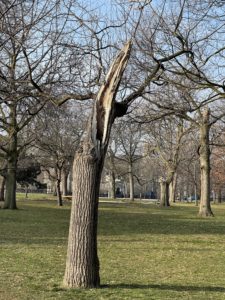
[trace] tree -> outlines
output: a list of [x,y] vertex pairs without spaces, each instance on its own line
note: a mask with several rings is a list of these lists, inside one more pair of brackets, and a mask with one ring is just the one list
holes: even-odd
[[[224,97],[224,89],[223,76],[221,71],[224,63],[224,46],[221,42],[225,25],[222,17],[225,7],[218,5],[217,1],[173,1],[173,3],[161,2],[165,3],[162,7],[153,6],[154,13],[150,26],[147,19],[143,18],[146,22],[140,26],[140,37],[137,43],[139,54],[135,60],[137,67],[137,77],[152,68],[151,60],[147,60],[148,57],[159,62],[158,57],[164,57],[168,55],[168,52],[177,53],[180,51],[185,55],[180,55],[166,61],[162,58],[159,67],[161,73],[158,71],[154,80],[155,86],[152,85],[150,89],[142,95],[148,102],[152,112],[151,116],[144,116],[145,119],[158,119],[162,116],[169,115],[176,115],[190,121],[198,127],[200,135],[199,157],[201,166],[201,199],[199,209],[199,215],[204,216],[211,216],[213,215],[210,205],[209,193],[210,187],[209,165],[210,161],[209,157],[209,145],[207,147],[209,130],[215,122],[224,116],[224,107],[221,101]],[[207,110],[203,106],[211,108],[211,119]],[[174,101],[178,97],[173,97],[178,93],[180,97],[179,101]],[[152,25],[157,23],[157,29]],[[169,92],[173,96],[168,98]],[[174,90],[170,86],[176,86]],[[207,126],[207,119],[210,119]]]
[[175,201],[175,189],[177,177],[177,170],[179,165],[182,158],[181,154],[183,150],[184,146],[184,138],[190,128],[186,128],[182,119],[174,117],[165,117],[160,120],[151,123],[151,128],[146,127],[146,141],[148,145],[148,154],[157,156],[159,166],[161,170],[161,175],[159,180],[161,192],[160,199],[160,206],[170,206],[170,203]]
[[[146,73],[141,75],[139,69],[132,83],[136,80],[137,84],[133,85],[127,84],[134,70],[127,74],[126,81],[121,84],[121,94],[124,87],[127,92],[120,102],[114,102],[115,97],[124,67],[128,58],[129,44],[127,44],[125,48],[119,55],[116,60],[112,65],[104,83],[100,89],[95,102],[93,112],[88,124],[87,132],[85,138],[75,156],[73,171],[73,196],[70,225],[66,269],[64,279],[64,285],[71,287],[96,287],[100,285],[99,270],[99,263],[97,255],[97,227],[98,205],[97,199],[99,192],[100,177],[107,147],[112,123],[115,117],[121,117],[126,114],[129,105],[137,99],[149,92],[150,83],[159,77],[158,72],[163,71],[162,64],[174,59],[179,56],[187,54],[188,50],[182,49],[174,52],[174,48],[165,52],[157,58],[150,54],[151,63]],[[135,25],[134,34],[137,30],[137,26]]]
[[124,119],[116,124],[116,132],[118,143],[117,155],[117,159],[126,164],[127,166],[127,170],[126,174],[128,174],[130,200],[133,201],[134,199],[134,177],[135,173],[134,166],[135,162],[142,158],[143,153],[141,151],[141,136],[142,134],[140,126],[137,124],[132,124],[128,119]]
[[116,159],[116,155],[115,157],[116,151],[116,147],[112,147],[116,145],[112,145],[113,143],[115,144],[115,140],[113,139],[111,139],[111,144],[109,144],[107,153],[106,158],[105,164],[104,166],[109,173],[110,179],[110,190],[109,197],[113,199],[117,198],[116,197]]
[[83,123],[81,117],[81,112],[77,113],[76,109],[72,108],[75,111],[72,111],[70,106],[65,104],[60,109],[53,106],[49,105],[43,110],[40,116],[39,122],[37,126],[38,130],[35,130],[34,134],[35,138],[35,146],[39,153],[38,158],[37,158],[42,167],[42,170],[46,172],[51,180],[55,182],[58,199],[58,205],[62,207],[62,193],[61,188],[63,173],[67,175],[71,167],[74,153],[78,146],[83,129]]
[[26,154],[26,156],[21,157],[20,155],[20,159],[18,163],[18,168],[16,176],[16,180],[21,186],[26,188],[26,198],[28,194],[28,189],[29,185],[34,185],[38,188],[42,184],[37,180],[37,176],[41,173],[41,169],[40,165],[35,159],[32,155]]
[[[160,118],[160,119],[150,123],[150,127],[148,123],[142,124],[144,148],[144,156],[141,162],[143,170],[142,175],[143,179],[141,180],[147,182],[150,180],[153,184],[152,189],[153,191],[155,185],[162,181],[165,186],[167,181],[167,187],[161,187],[165,191],[167,191],[167,195],[162,194],[164,201],[161,201],[161,206],[164,206],[175,201],[175,195],[181,199],[194,194],[194,186],[198,186],[198,182],[196,174],[200,174],[198,171],[198,156],[197,151],[198,147],[197,134],[195,127],[190,127],[189,124],[178,117],[172,116]],[[175,177],[175,190],[173,190],[171,196],[170,184],[174,183],[174,175]]]
[[[1,130],[0,141],[1,155],[7,160],[6,191],[4,208],[16,209],[16,180],[17,164],[19,153],[28,142],[27,140],[24,144],[18,144],[18,135],[33,120],[49,101],[61,103],[69,99],[90,99],[94,93],[83,94],[82,86],[87,83],[80,80],[81,73],[87,74],[83,65],[84,51],[71,51],[66,45],[69,39],[71,44],[76,44],[78,49],[85,49],[85,41],[77,42],[79,33],[77,28],[71,31],[67,25],[70,21],[71,4],[65,5],[64,1],[51,2],[51,0],[45,1],[36,1],[4,1],[0,6],[1,19],[0,20],[1,32],[0,55],[0,82],[1,86],[0,97],[0,124]],[[76,88],[71,87],[71,82],[77,82]],[[73,24],[81,24],[78,20]],[[91,79],[87,82],[91,84]]]
[[0,157],[0,201],[4,201],[5,199],[5,185],[6,169],[6,163],[3,159],[2,160],[0,155]]
[[211,155],[212,159],[211,169],[212,167],[211,174],[212,190],[214,202],[219,203],[223,202],[222,201],[222,195],[224,187],[225,178],[224,167],[224,127],[222,122],[216,126],[214,133],[213,134],[214,138],[211,142],[211,150],[212,154]]
[[98,198],[101,174],[110,134],[112,124],[115,118],[122,115],[127,111],[121,111],[115,101],[115,98],[123,72],[128,60],[131,46],[131,42],[128,42],[120,52],[111,66],[107,75],[105,82],[100,89],[96,99],[90,121],[89,122],[85,138],[82,142],[76,154],[73,167],[73,199],[72,203],[66,267],[64,281],[64,285],[70,287],[98,287],[100,284],[99,269],[99,262],[97,252],[97,233],[98,211]]

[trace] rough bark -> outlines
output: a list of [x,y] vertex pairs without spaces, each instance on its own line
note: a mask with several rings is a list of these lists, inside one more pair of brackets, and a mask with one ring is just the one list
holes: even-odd
[[133,172],[132,163],[130,163],[129,168],[129,183],[130,199],[132,201],[134,201],[134,181]]
[[73,168],[73,192],[70,224],[67,255],[66,268],[64,278],[64,286],[71,287],[95,288],[100,286],[99,263],[97,252],[97,233],[98,211],[98,199],[101,174],[110,135],[111,127],[116,114],[114,104],[115,97],[123,71],[126,65],[129,55],[131,43],[127,43],[121,51],[113,63],[109,71],[105,81],[97,96],[91,118],[88,125],[86,137],[76,153]]
[[[68,249],[67,264],[64,280],[64,285],[71,287],[82,287],[86,288],[97,287],[100,285],[99,269],[99,262],[97,252],[97,231],[98,209],[99,175],[101,171],[100,163],[97,158],[93,146],[92,150],[86,152],[78,153],[75,159],[73,169],[74,173],[73,188],[73,195],[76,195],[72,202]],[[81,176],[82,173],[85,176]]]
[[4,209],[17,209],[16,200],[16,181],[17,161],[17,135],[18,134],[14,133],[11,138],[9,145],[8,157],[7,158],[7,163],[6,184],[6,191],[5,196]]
[[209,110],[207,107],[202,114],[203,118],[202,123],[200,127],[200,143],[199,156],[200,160],[201,176],[201,195],[199,209],[199,215],[203,217],[213,216],[213,213],[211,209],[210,200],[210,158],[209,137]]

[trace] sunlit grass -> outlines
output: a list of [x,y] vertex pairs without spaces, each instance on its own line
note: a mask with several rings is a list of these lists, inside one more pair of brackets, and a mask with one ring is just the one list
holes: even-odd
[[13,211],[0,209],[1,226],[0,235],[0,275],[1,279],[0,292],[0,299],[4,300],[45,299],[161,299],[225,299],[225,205],[218,205],[213,207],[216,217],[207,219],[200,219],[197,215],[197,209],[193,204],[178,205],[162,210],[156,204],[101,203],[99,214],[99,254],[101,265],[101,280],[102,288],[95,290],[68,290],[61,287],[65,265],[70,209],[69,204],[61,208],[57,207],[56,202],[46,200],[36,201],[34,195],[32,200],[19,200],[18,204],[19,210]]
[[53,200],[57,201],[57,197],[52,194],[40,193],[29,193],[28,192],[27,197],[26,199],[26,194],[24,193],[17,193],[17,196],[16,196],[18,200]]

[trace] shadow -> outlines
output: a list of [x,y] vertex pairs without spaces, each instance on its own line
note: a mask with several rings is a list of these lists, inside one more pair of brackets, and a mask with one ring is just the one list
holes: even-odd
[[[144,210],[139,207],[132,209],[132,207],[128,208],[122,205],[112,207],[111,205],[104,206],[100,212],[99,234],[103,236],[120,235],[151,234],[174,234],[178,235],[207,234],[213,234],[225,235],[225,221],[217,218],[202,218],[197,216],[197,211],[196,207],[186,208],[176,207],[172,207],[166,210],[155,207],[149,207]],[[100,225],[104,223],[104,226]]]
[[163,290],[178,291],[176,292],[183,291],[181,292],[185,291],[214,292],[225,292],[225,287],[215,286],[205,286],[179,285],[159,284],[151,284],[147,285],[137,284],[130,284],[132,285],[126,284],[115,284],[109,285],[111,284],[107,285],[102,285],[101,288],[105,288],[128,289],[156,289]]
[[[172,235],[214,234],[225,235],[225,220],[215,218],[203,219],[197,217],[197,207],[183,207],[175,206],[165,210],[161,209],[154,205],[144,206],[143,207],[139,204],[130,205],[126,204],[108,204],[100,205],[99,216],[99,236],[103,237],[104,241],[112,241],[111,237],[114,236],[113,242],[121,242],[121,236],[129,236],[129,243],[142,241],[145,242],[146,238],[141,236],[142,234],[155,235],[161,234]],[[0,240],[1,244],[11,243],[40,244],[51,244],[66,243],[68,235],[70,212],[69,207],[58,207],[56,203],[46,201],[40,202],[32,200],[17,204],[20,209],[15,211],[7,210],[0,210],[1,221],[1,225]],[[194,242],[198,245],[198,240]]]

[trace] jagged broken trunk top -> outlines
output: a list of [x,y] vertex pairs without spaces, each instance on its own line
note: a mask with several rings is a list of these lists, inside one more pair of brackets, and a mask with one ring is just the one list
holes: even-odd
[[73,170],[73,197],[71,213],[67,257],[65,274],[64,279],[64,285],[68,287],[78,287],[88,288],[99,287],[100,283],[99,270],[99,262],[97,252],[97,234],[98,212],[98,198],[101,175],[111,129],[115,116],[117,115],[115,103],[115,98],[123,72],[126,66],[128,60],[132,42],[128,42],[120,52],[112,64],[106,77],[105,82],[100,89],[96,99],[85,137],[78,150],[75,156]]

